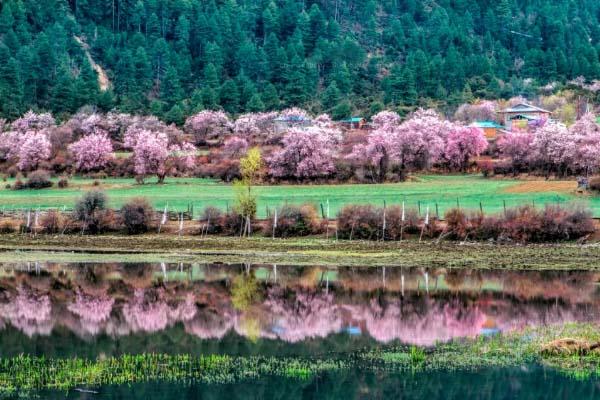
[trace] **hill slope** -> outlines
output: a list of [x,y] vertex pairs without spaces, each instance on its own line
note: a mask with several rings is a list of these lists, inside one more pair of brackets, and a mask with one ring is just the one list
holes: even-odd
[[[152,112],[172,122],[181,122],[186,115],[198,109],[222,107],[231,114],[298,105],[342,117],[354,111],[366,113],[386,106],[405,110],[422,104],[451,105],[476,97],[485,98],[532,94],[540,86],[552,81],[565,82],[578,76],[594,79],[599,78],[600,3],[594,0],[317,0],[44,0],[3,0],[0,5],[0,115],[12,119],[33,106],[59,113],[70,113],[85,104],[95,104],[106,110],[116,106],[127,112]],[[99,91],[96,65],[92,66],[77,37],[89,44],[92,57],[107,72],[112,90]]]

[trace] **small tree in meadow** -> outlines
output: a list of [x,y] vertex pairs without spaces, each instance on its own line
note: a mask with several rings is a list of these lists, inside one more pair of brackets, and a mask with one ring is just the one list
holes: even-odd
[[248,151],[246,156],[240,159],[240,171],[242,178],[234,182],[236,201],[235,208],[238,213],[244,217],[245,223],[241,234],[249,235],[251,232],[251,220],[256,216],[257,206],[256,196],[252,190],[253,186],[259,178],[262,165],[262,157],[258,148],[253,148]]

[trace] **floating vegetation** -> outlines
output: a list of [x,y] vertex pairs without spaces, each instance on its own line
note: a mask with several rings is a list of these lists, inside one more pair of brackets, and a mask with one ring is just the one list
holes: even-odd
[[49,389],[65,390],[82,387],[95,387],[105,385],[120,385],[155,381],[187,384],[198,383],[219,384],[239,382],[269,376],[306,380],[322,374],[356,368],[387,372],[402,371],[467,370],[494,367],[506,367],[537,363],[550,366],[574,378],[583,379],[600,375],[600,356],[595,353],[584,355],[550,355],[542,350],[545,344],[565,334],[583,340],[594,340],[598,333],[593,325],[567,325],[557,328],[543,328],[525,331],[519,334],[501,335],[473,340],[458,341],[429,348],[409,347],[393,347],[382,349],[356,352],[337,357],[308,358],[304,357],[268,357],[258,356],[236,357],[221,355],[198,356],[153,354],[126,355],[92,360],[80,358],[51,358],[22,355],[16,357],[0,359],[0,386],[4,393]]

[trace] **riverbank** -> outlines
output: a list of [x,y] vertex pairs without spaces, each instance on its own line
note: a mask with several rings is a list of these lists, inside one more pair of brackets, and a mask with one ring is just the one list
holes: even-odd
[[578,245],[574,243],[525,245],[503,245],[483,243],[469,243],[408,240],[401,242],[347,241],[311,237],[307,238],[275,239],[260,237],[243,238],[227,237],[198,237],[148,234],[135,236],[109,235],[88,236],[74,235],[40,235],[34,236],[11,234],[0,236],[0,262],[176,262],[278,264],[369,267],[374,266],[431,267],[452,268],[562,270],[600,270],[600,244]]

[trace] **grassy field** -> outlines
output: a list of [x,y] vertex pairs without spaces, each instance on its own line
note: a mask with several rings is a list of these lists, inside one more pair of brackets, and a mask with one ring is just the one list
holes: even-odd
[[[282,185],[257,187],[259,217],[264,217],[267,209],[287,203],[299,204],[308,202],[325,208],[328,200],[332,218],[343,205],[351,203],[400,204],[404,201],[407,207],[421,208],[423,214],[429,206],[432,215],[438,209],[440,215],[458,204],[463,208],[478,209],[482,207],[485,212],[495,213],[503,211],[504,203],[508,207],[525,204],[536,205],[579,202],[591,207],[595,216],[600,217],[600,198],[575,194],[576,185],[575,181],[529,181],[488,179],[475,175],[458,175],[444,176],[422,175],[409,182],[393,184],[361,185]],[[148,198],[159,210],[168,205],[169,209],[184,210],[191,204],[197,214],[204,206],[211,205],[225,209],[233,204],[234,193],[231,185],[205,179],[187,178],[168,178],[165,184],[157,186],[152,179],[146,185],[137,185],[133,179],[101,179],[99,187],[107,192],[112,207],[119,207],[130,198],[140,196]],[[70,182],[70,187],[63,189],[56,188],[16,191],[0,187],[0,209],[47,208],[72,208],[75,201],[83,192],[94,188],[92,180],[76,178]]]

